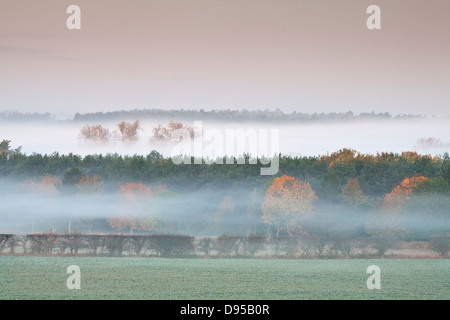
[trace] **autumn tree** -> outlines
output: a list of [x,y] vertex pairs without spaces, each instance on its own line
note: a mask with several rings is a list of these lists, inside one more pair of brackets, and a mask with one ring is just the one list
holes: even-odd
[[446,148],[450,147],[450,143],[446,143],[442,141],[438,138],[432,137],[425,138],[423,137],[419,139],[418,139],[416,144],[416,148],[426,149],[428,148],[432,149],[437,148],[441,148],[446,147]]
[[105,143],[109,141],[111,137],[111,133],[109,129],[102,126],[102,125],[98,124],[94,125],[89,125],[87,124],[81,128],[80,131],[79,138],[84,140],[88,140],[96,142]]
[[27,189],[31,190],[32,192],[36,192],[42,195],[51,196],[57,195],[59,192],[58,188],[61,186],[62,182],[58,177],[50,175],[51,174],[47,174],[40,178],[36,178],[27,180]]
[[159,142],[164,142],[171,141],[172,137],[173,134],[178,130],[186,130],[186,131],[190,136],[192,139],[195,135],[195,131],[194,127],[189,126],[182,124],[184,123],[174,121],[170,121],[166,127],[165,125],[165,127],[160,124],[152,130],[153,135],[151,139],[151,140]]
[[414,151],[406,151],[401,153],[400,157],[405,158],[407,161],[412,162],[416,161],[417,160],[422,158],[423,157],[416,152]]
[[122,230],[128,227],[131,235],[134,230],[150,230],[155,227],[155,221],[151,219],[150,213],[151,211],[150,201],[152,198],[151,188],[141,183],[125,183],[119,187],[122,197],[123,202],[120,208],[119,216],[107,218],[107,221],[113,229]]
[[102,193],[104,187],[103,182],[101,179],[100,175],[95,175],[91,177],[88,176],[90,175],[86,175],[82,177],[76,185],[77,190],[78,189],[79,193],[88,194],[98,193]]
[[263,219],[266,224],[275,226],[277,237],[279,237],[279,233],[283,228],[291,237],[294,232],[299,230],[300,218],[313,211],[313,203],[317,198],[309,183],[294,177],[284,175],[281,177],[275,178],[269,187],[266,192],[264,201],[261,207],[263,214]]
[[417,184],[413,189],[403,206],[403,212],[408,230],[412,231],[412,236],[417,240],[428,240],[432,235],[443,234],[447,233],[450,228],[450,188],[448,182],[441,176],[436,178],[429,178]]
[[320,159],[321,161],[325,161],[330,167],[334,165],[332,164],[339,163],[350,162],[356,159],[357,156],[359,156],[355,150],[351,149],[344,148],[336,152],[322,156]]
[[410,196],[416,186],[427,179],[425,176],[413,176],[404,178],[401,182],[394,187],[391,192],[385,195],[380,210],[374,211],[368,218],[366,227],[366,231],[370,234],[376,235],[384,237],[404,236],[410,233],[407,227],[407,218],[403,210],[404,205],[410,198]]
[[359,183],[358,178],[349,178],[344,186],[341,190],[342,194],[342,198],[356,210],[364,203],[367,202],[368,198],[369,197],[365,196],[361,188]]
[[134,142],[138,140],[138,130],[141,130],[140,121],[136,120],[132,123],[124,121],[123,121],[117,124],[117,126],[121,135],[121,140],[124,142]]
[[423,176],[413,176],[411,177],[407,177],[401,181],[398,185],[395,186],[390,193],[385,195],[383,205],[384,208],[390,211],[397,211],[401,210],[404,204],[409,198],[410,194],[412,193],[414,188],[420,183],[428,179]]

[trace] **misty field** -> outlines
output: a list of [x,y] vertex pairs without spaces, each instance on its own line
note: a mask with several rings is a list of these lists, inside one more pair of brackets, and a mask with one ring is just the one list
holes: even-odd
[[[446,259],[427,260],[423,259],[379,259],[355,260],[349,259],[327,260],[245,259],[191,259],[84,257],[56,257],[0,256],[0,299],[146,299],[155,300],[190,299],[194,300],[203,299],[211,300],[220,299],[266,299],[270,300],[279,299],[290,300],[313,299],[450,299],[450,261]],[[369,290],[365,284],[369,276],[366,272],[369,265],[378,265],[381,270],[381,290]],[[69,265],[79,265],[81,272],[81,290],[69,290],[66,285],[68,276],[67,269]]]

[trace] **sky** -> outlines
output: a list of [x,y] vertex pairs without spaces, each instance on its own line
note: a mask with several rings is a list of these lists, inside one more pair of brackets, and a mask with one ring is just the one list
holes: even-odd
[[[450,0],[340,0],[188,0],[94,0],[0,0],[0,111],[43,112],[66,114],[148,108],[179,109],[280,109],[286,112],[380,112],[403,114],[450,115]],[[369,30],[366,25],[367,7],[374,4],[381,8],[381,30]],[[81,30],[69,30],[66,25],[68,5],[77,4],[81,10]]]

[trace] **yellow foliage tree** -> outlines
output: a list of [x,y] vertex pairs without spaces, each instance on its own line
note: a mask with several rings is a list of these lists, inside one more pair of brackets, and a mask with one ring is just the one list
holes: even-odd
[[267,224],[276,226],[277,238],[280,232],[283,228],[291,237],[294,232],[299,230],[299,219],[306,214],[312,212],[313,208],[313,202],[317,197],[311,187],[309,182],[305,182],[298,178],[285,175],[281,177],[275,178],[266,192],[264,201],[261,207],[263,214],[263,221]]
[[358,178],[349,178],[344,186],[341,191],[342,191],[342,196],[345,201],[353,206],[356,211],[360,206],[360,205],[368,200],[368,197],[364,195],[364,194],[360,186]]
[[330,168],[334,163],[338,163],[349,162],[353,161],[359,156],[355,150],[344,148],[344,149],[325,155],[320,158],[320,161],[324,161],[329,164],[328,165]]
[[407,159],[407,161],[409,161],[413,162],[421,158],[421,154],[420,156],[417,152],[409,151],[405,151],[407,152],[402,152],[400,156]]

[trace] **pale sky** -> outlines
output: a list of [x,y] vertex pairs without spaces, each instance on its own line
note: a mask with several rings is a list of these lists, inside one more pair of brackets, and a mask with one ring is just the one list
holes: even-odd
[[[142,108],[189,109],[276,109],[301,112],[378,112],[450,115],[450,1],[443,0],[177,0],[0,0],[0,111],[49,112],[57,114]],[[381,30],[368,30],[366,8],[373,3],[381,7]],[[66,9],[71,3],[81,7],[81,30],[68,30]]]

